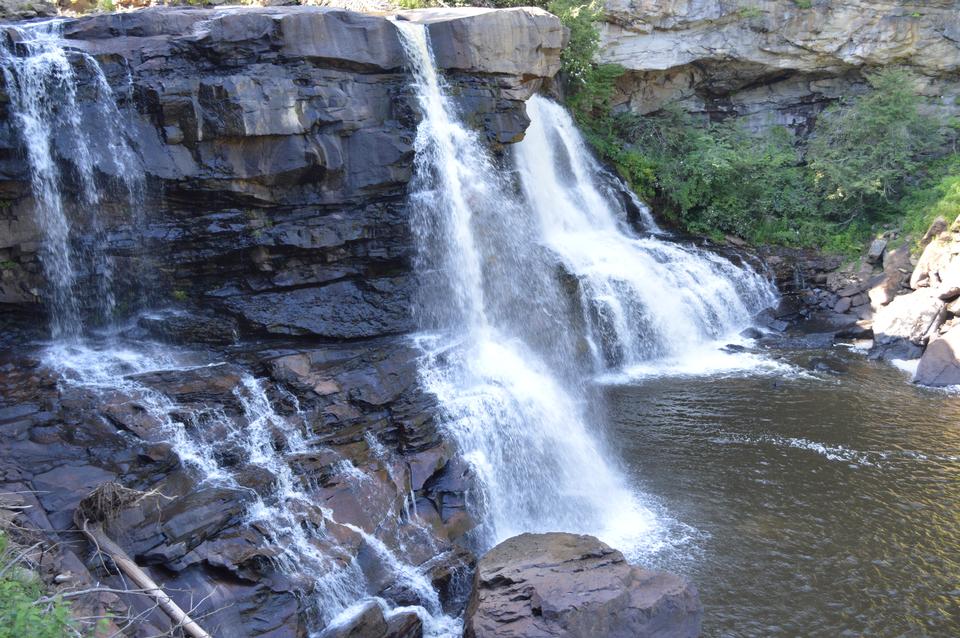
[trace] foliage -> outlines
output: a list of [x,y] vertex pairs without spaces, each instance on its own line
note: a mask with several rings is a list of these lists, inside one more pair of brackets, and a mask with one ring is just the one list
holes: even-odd
[[[622,67],[594,63],[599,44],[596,22],[603,17],[600,0],[551,0],[547,7],[570,29],[571,39],[561,56],[566,101],[592,148],[611,164],[638,194],[654,202],[663,213],[685,231],[715,236],[734,234],[754,242],[810,246],[848,254],[859,252],[879,224],[903,221],[905,225],[925,226],[939,214],[954,215],[960,192],[958,162],[941,169],[920,188],[917,177],[944,140],[937,121],[921,113],[911,75],[891,67],[868,77],[872,89],[866,95],[828,109],[818,121],[811,145],[806,150],[782,127],[759,134],[733,124],[702,122],[674,106],[652,115],[613,114],[611,103]],[[740,17],[747,19],[762,15],[762,11],[749,7],[739,10]],[[793,0],[800,9],[812,8],[813,0]]]
[[116,4],[114,0],[97,0],[96,6],[99,11],[106,12],[114,12],[116,9]]
[[763,10],[757,7],[741,7],[737,12],[740,18],[743,19],[749,20],[763,17],[764,13]]
[[903,219],[902,230],[916,238],[921,237],[937,217],[943,217],[950,224],[960,216],[960,154],[954,154],[933,164],[930,168],[927,176],[920,185],[909,192],[900,203]]
[[632,150],[647,159],[646,172],[654,176],[653,181],[642,185],[642,190],[648,193],[652,190],[658,193],[665,211],[690,232],[710,234],[730,233],[758,241],[798,242],[808,231],[808,225],[802,224],[817,212],[810,181],[788,132],[778,128],[763,135],[751,132],[732,123],[700,124],[690,115],[672,106],[652,117],[622,116],[619,120],[620,136],[629,142]]
[[918,170],[942,141],[938,123],[919,111],[919,96],[912,89],[912,77],[901,69],[889,68],[868,77],[873,90],[858,99],[830,108],[819,117],[807,158],[819,190],[825,199],[824,211],[827,218],[846,219],[874,215],[885,210],[905,192],[908,177]]
[[0,532],[0,581],[0,638],[62,638],[76,635],[70,615],[68,606],[64,603],[55,601],[49,604],[37,603],[43,596],[38,577],[17,563],[14,553],[9,550],[7,538]]
[[428,8],[435,5],[429,0],[396,0],[397,4],[400,8],[408,10]]

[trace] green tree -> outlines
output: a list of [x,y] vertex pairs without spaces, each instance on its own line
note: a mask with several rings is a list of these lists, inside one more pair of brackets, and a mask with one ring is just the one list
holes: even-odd
[[874,216],[902,194],[907,180],[922,164],[924,159],[941,145],[942,137],[937,120],[921,113],[919,109],[920,96],[913,90],[913,77],[903,69],[889,68],[868,77],[873,90],[859,98],[830,108],[819,117],[807,158],[819,189],[825,200],[825,212],[829,218],[849,220]]

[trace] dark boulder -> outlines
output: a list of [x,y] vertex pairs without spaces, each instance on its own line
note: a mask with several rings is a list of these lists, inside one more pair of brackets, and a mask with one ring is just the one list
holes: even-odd
[[622,554],[590,536],[561,533],[525,534],[503,541],[479,560],[474,580],[474,588],[465,616],[464,638],[529,638],[533,637],[594,638],[692,638],[700,634],[701,608],[696,588],[684,578],[670,573],[648,571],[627,563]]

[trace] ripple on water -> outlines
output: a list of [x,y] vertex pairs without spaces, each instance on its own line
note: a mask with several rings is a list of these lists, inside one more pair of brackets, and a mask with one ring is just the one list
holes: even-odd
[[780,377],[766,371],[704,376],[651,376],[603,387],[612,426],[611,435],[644,492],[657,495],[659,504],[678,521],[697,531],[679,551],[646,558],[646,563],[688,574],[699,587],[705,606],[705,634],[713,636],[960,636],[959,581],[960,563],[960,396],[913,386],[897,368],[867,361],[857,353],[835,350],[786,353],[779,363],[792,369],[808,369],[813,358],[828,359],[838,372],[790,374]]

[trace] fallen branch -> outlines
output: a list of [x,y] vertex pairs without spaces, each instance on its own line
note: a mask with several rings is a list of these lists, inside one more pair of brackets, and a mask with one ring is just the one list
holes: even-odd
[[123,549],[107,536],[99,524],[90,525],[85,519],[79,527],[91,542],[110,557],[121,572],[127,576],[145,593],[154,598],[162,610],[180,627],[189,635],[195,638],[212,638],[157,585],[150,576],[139,567],[126,553]]

